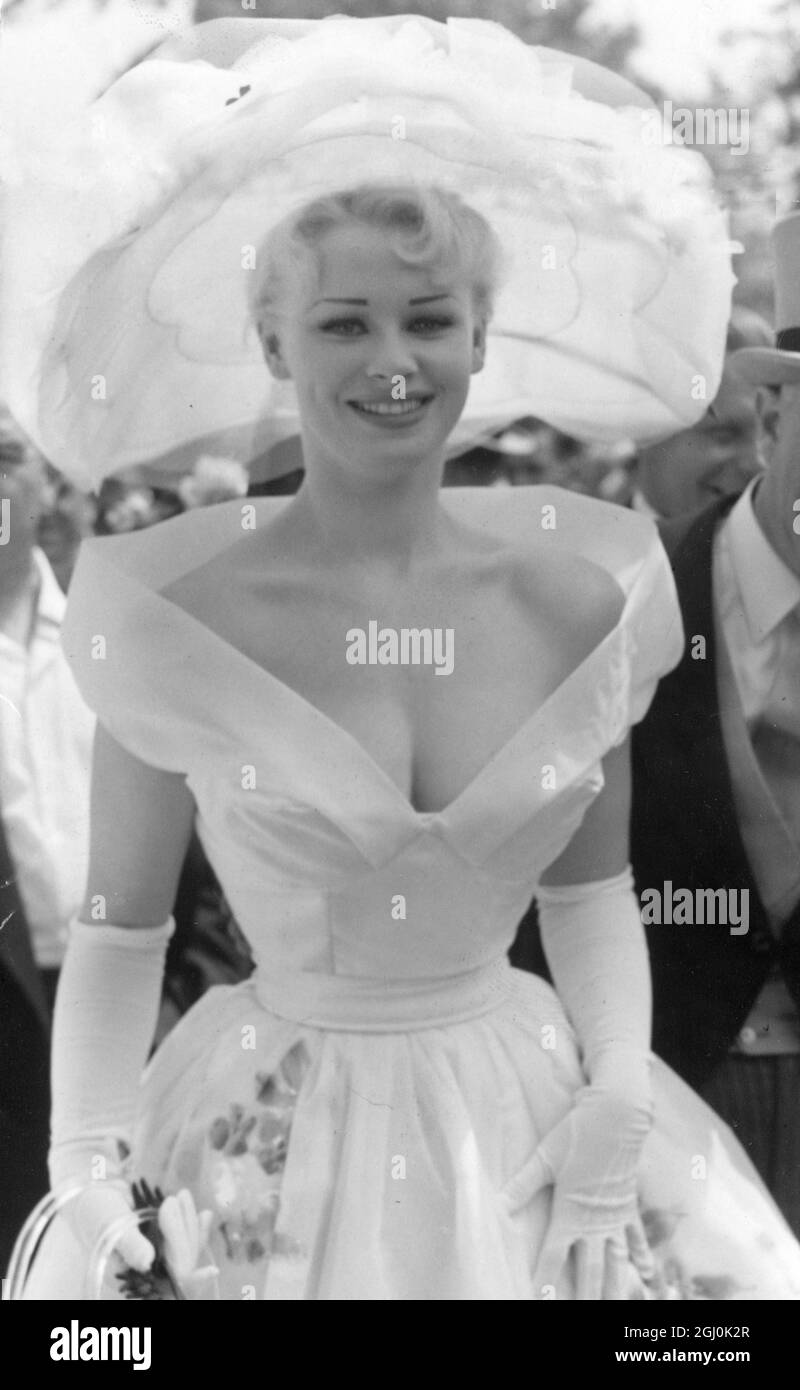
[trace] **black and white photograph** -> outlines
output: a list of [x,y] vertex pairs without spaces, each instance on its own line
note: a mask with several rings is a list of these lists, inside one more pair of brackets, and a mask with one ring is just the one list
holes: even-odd
[[48,1303],[47,1364],[116,1359],[151,1369],[150,1332],[119,1330],[136,1304],[166,1301],[532,1301],[571,1306],[566,1323],[580,1340],[584,1304],[626,1303],[591,1315],[615,1330],[607,1361],[750,1361],[750,1304],[800,1301],[800,6],[789,0],[433,0],[423,5],[244,0],[4,0],[0,28],[0,1271],[3,1302]]

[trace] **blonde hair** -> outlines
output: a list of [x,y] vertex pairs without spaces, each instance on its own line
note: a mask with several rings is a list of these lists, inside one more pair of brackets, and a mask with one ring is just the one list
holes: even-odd
[[273,228],[260,247],[256,260],[263,269],[256,274],[251,293],[251,311],[256,322],[278,303],[287,272],[306,276],[319,266],[315,254],[322,238],[331,230],[354,222],[385,231],[391,238],[393,250],[403,264],[415,266],[461,266],[472,286],[476,312],[489,318],[502,273],[502,254],[498,238],[483,216],[450,191],[434,187],[364,185],[315,200]]

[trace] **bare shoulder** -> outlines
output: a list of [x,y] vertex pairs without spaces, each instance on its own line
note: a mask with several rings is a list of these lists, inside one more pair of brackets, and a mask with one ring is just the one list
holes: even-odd
[[617,581],[608,571],[587,558],[574,553],[565,553],[540,542],[522,552],[515,551],[509,563],[515,597],[536,620],[543,625],[560,652],[565,670],[571,670],[587,657],[619,623],[625,604],[625,594]]
[[197,563],[161,589],[162,595],[203,622],[216,614],[238,609],[250,597],[256,583],[279,583],[287,567],[286,560],[274,538],[280,536],[280,516],[253,531],[241,532],[231,542]]

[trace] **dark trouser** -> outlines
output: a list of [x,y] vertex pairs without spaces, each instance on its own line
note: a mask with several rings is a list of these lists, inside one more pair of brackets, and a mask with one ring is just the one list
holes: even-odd
[[23,1224],[33,1208],[48,1189],[48,1177],[46,1163],[48,1136],[46,1123],[26,1125],[9,1116],[0,1107],[0,1182],[4,1189],[0,1197],[0,1277],[4,1277],[14,1244]]
[[49,1012],[52,1019],[56,991],[60,972],[58,968],[43,968],[39,971]]
[[796,1236],[800,1239],[800,1055],[750,1057],[731,1054],[717,1069],[701,1091],[702,1096],[732,1129],[766,1184]]
[[[47,1084],[48,1064],[46,1044],[38,1042],[36,1052],[22,1041],[16,1049],[14,1057],[0,1072],[0,1276],[4,1276],[19,1231],[35,1205],[48,1190],[47,1154],[49,1142],[49,1093]],[[12,992],[4,1001],[0,1024],[7,1037],[25,1040],[32,1034],[29,1009],[17,992]],[[41,969],[40,974],[48,1009],[51,1013],[59,973],[57,969]]]

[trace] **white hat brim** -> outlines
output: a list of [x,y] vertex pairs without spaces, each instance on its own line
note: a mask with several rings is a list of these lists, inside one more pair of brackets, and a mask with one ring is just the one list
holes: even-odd
[[38,165],[35,178],[8,188],[0,318],[0,391],[47,457],[82,486],[95,487],[104,476],[152,461],[184,474],[201,439],[246,463],[300,429],[292,385],[269,378],[247,305],[253,265],[243,265],[243,249],[259,246],[272,227],[318,196],[368,181],[441,186],[455,191],[488,219],[500,238],[510,268],[490,328],[486,367],[472,378],[467,403],[449,448],[463,448],[522,415],[538,416],[568,433],[600,442],[629,438],[645,441],[694,424],[719,383],[733,278],[725,220],[714,201],[708,168],[696,152],[643,142],[642,106],[617,108],[618,86],[607,106],[570,89],[570,56],[531,48],[497,25],[477,20],[444,25],[410,18],[362,22],[338,16],[318,22],[235,20],[254,41],[235,57],[237,67],[169,58],[143,63],[124,75]]

